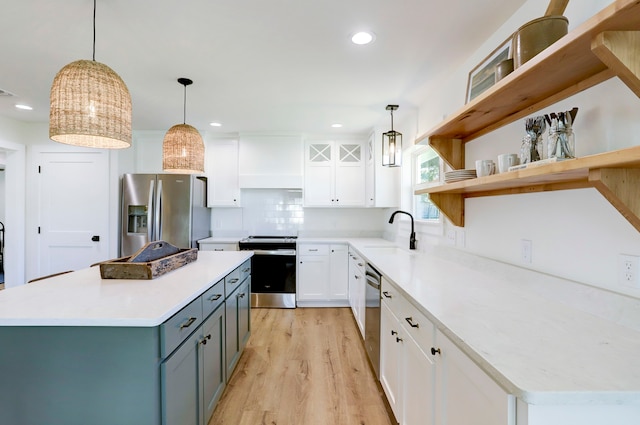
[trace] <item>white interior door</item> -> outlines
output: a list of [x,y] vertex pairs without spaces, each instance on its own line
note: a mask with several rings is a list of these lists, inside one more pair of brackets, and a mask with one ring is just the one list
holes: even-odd
[[108,259],[109,215],[109,154],[103,151],[85,151],[81,152],[39,152],[35,154],[38,167],[38,201],[38,248],[37,275],[29,278],[56,273],[61,271],[85,268],[96,262]]

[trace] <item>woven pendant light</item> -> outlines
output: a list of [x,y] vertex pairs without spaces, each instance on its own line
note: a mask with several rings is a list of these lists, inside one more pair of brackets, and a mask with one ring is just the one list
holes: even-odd
[[123,80],[108,66],[95,61],[95,19],[96,1],[94,0],[93,29],[94,33],[93,46],[93,60],[78,60],[67,65],[60,70],[55,77],[51,88],[49,134],[50,138],[56,142],[83,147],[118,149],[130,147],[132,138],[131,127],[132,107],[131,96]]
[[186,124],[186,86],[193,84],[192,80],[185,78],[179,78],[178,82],[184,86],[184,107],[183,124],[175,125],[168,130],[163,141],[163,170],[167,172],[187,174],[196,174],[204,172],[204,142],[198,130],[191,126]]

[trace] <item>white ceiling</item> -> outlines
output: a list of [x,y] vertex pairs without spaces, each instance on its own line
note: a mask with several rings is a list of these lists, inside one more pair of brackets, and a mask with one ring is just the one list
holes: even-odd
[[[496,0],[484,1],[450,0],[98,0],[96,24],[96,60],[109,66],[123,78],[132,95],[134,130],[166,130],[183,119],[183,87],[176,81],[178,77],[191,78],[195,83],[187,89],[187,122],[202,131],[227,132],[363,133],[390,120],[385,105],[393,103],[401,105],[395,117],[401,121],[403,112],[418,107],[424,96],[418,90],[460,64],[523,4],[526,0]],[[54,76],[64,65],[79,59],[92,59],[92,0],[0,0],[0,89],[13,93],[15,97],[0,97],[0,115],[31,122],[48,122],[49,91]],[[371,45],[359,46],[350,43],[350,35],[363,29],[373,31],[377,38]],[[19,111],[14,106],[17,102],[33,105],[34,111]],[[217,120],[224,125],[216,129],[207,124]],[[343,123],[342,129],[331,129],[331,123]]]

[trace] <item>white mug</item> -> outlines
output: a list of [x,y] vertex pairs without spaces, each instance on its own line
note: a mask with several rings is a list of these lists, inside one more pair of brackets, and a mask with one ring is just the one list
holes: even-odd
[[491,175],[495,173],[496,164],[491,160],[476,160],[476,173],[477,177],[482,177]]
[[502,154],[498,156],[498,169],[499,173],[507,172],[511,166],[519,165],[519,158],[517,154]]

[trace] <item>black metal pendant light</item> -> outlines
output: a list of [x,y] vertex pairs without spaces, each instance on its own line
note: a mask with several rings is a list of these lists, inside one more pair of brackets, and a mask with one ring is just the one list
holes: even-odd
[[385,166],[394,167],[401,166],[402,158],[402,134],[393,130],[393,111],[398,110],[398,105],[387,105],[385,109],[391,112],[391,130],[387,132],[383,133],[382,142],[382,165]]

